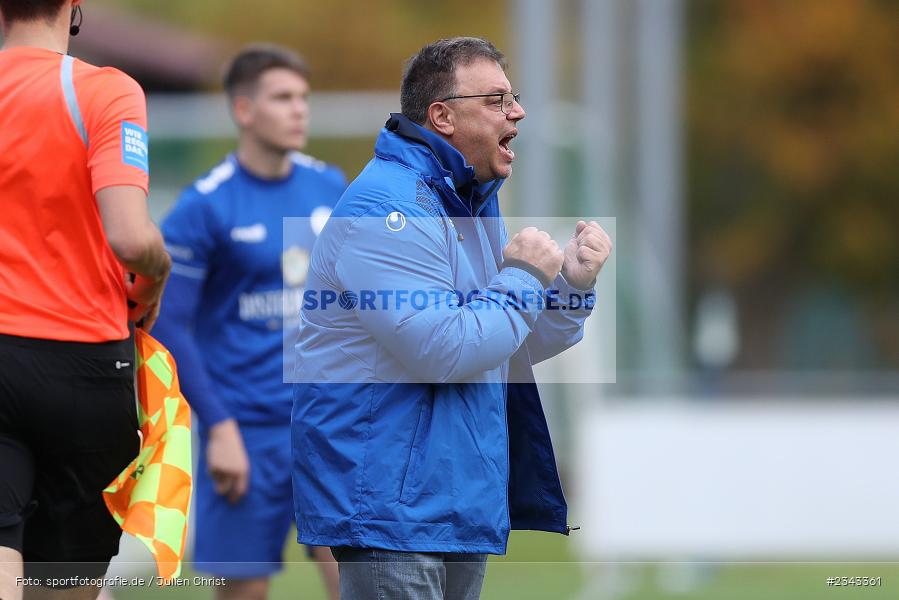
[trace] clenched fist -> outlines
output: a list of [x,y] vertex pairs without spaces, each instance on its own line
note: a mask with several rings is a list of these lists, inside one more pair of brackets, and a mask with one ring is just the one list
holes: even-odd
[[594,220],[589,223],[578,221],[574,235],[567,244],[564,251],[564,261],[562,267],[562,275],[571,286],[585,291],[593,287],[600,270],[612,251],[612,243],[606,232]]
[[547,232],[541,231],[534,227],[528,227],[513,236],[504,249],[503,254],[504,261],[511,262],[517,261],[526,263],[541,273],[544,286],[548,286],[555,278],[561,270],[564,256],[558,245]]

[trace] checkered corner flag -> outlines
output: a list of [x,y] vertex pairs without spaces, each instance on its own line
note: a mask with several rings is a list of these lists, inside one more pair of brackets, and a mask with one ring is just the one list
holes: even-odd
[[103,492],[106,505],[122,530],[133,535],[146,545],[156,560],[158,573],[163,583],[180,575],[186,540],[188,515],[192,485],[191,428],[191,410],[180,391],[175,362],[164,346],[143,330],[135,329],[137,395],[139,406],[139,420],[142,442],[139,454]]

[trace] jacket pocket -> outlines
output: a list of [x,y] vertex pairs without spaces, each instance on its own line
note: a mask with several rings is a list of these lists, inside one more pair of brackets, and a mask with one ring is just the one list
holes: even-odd
[[430,432],[433,398],[429,397],[422,400],[418,419],[411,444],[409,458],[403,478],[400,494],[399,503],[406,504],[417,495],[417,491],[420,486],[420,470],[424,457],[424,451],[427,446],[427,439]]

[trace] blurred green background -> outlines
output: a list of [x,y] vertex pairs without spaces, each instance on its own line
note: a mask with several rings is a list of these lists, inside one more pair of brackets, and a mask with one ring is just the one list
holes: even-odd
[[[332,94],[314,108],[308,154],[339,165],[352,179],[370,158],[373,140],[397,92],[404,60],[428,41],[460,34],[488,37],[509,55],[512,86],[521,85],[529,115],[516,146],[520,164],[504,198],[509,213],[525,214],[536,205],[546,216],[606,215],[617,219],[617,338],[607,341],[619,365],[616,383],[591,387],[551,386],[543,393],[575,515],[595,510],[577,491],[575,430],[586,398],[604,406],[632,405],[673,391],[704,407],[719,401],[778,403],[797,396],[814,412],[820,401],[864,404],[897,401],[899,354],[899,8],[897,0],[457,0],[448,3],[407,0],[257,0],[251,4],[234,0],[90,0],[73,53],[94,62],[122,67],[145,85],[151,108],[152,211],[160,219],[181,189],[219,161],[235,145],[217,83],[225,60],[245,43],[265,40],[293,47],[310,60],[314,94]],[[898,553],[874,551],[865,563],[702,563],[703,556],[669,557],[697,562],[596,563],[582,553],[576,536],[603,537],[603,531],[581,531],[573,538],[534,533],[513,533],[509,556],[491,560],[483,598],[761,599],[896,598],[897,563]],[[314,568],[304,562],[301,548],[288,541],[289,569],[275,580],[273,598],[323,598]],[[114,590],[118,598],[210,596],[208,589]],[[825,578],[844,575],[883,576],[882,588],[827,588]],[[192,102],[222,110],[206,129]],[[368,125],[346,129],[353,112],[366,117]],[[328,105],[346,98],[354,108],[341,114]],[[873,455],[870,460],[888,465],[896,457]]]
[[[677,346],[679,368],[701,369],[705,363],[690,346],[704,296],[722,291],[736,303],[739,349],[724,366],[732,370],[808,371],[889,372],[899,365],[898,277],[899,105],[899,3],[894,0],[666,0],[655,5],[674,5],[678,31],[677,113],[678,225],[683,284],[677,306],[682,320]],[[263,40],[283,44],[302,52],[311,63],[313,92],[397,92],[403,61],[425,42],[458,34],[486,36],[509,54],[512,85],[520,83],[531,67],[527,51],[540,43],[523,35],[521,14],[540,6],[552,18],[542,29],[551,30],[552,107],[524,121],[521,134],[551,126],[551,157],[558,185],[544,205],[546,216],[574,214],[593,209],[618,218],[624,230],[618,253],[627,267],[634,256],[642,218],[634,200],[640,188],[639,90],[633,91],[639,63],[635,24],[653,3],[616,0],[460,0],[445,3],[404,0],[257,0],[251,7],[234,0],[175,2],[144,0],[92,0],[83,34],[75,40],[72,51],[92,61],[120,66],[143,82],[152,101],[156,95],[217,92],[223,62],[243,44]],[[155,214],[160,217],[180,189],[217,162],[234,144],[227,128],[215,135],[152,135]],[[600,4],[617,20],[611,96],[616,101],[613,164],[600,164],[584,136],[593,135],[589,64],[610,60],[604,55],[591,56],[583,16]],[[332,137],[314,128],[307,152],[341,166],[351,179],[370,158],[374,134],[387,115],[379,113],[366,135]],[[619,368],[638,377],[649,366],[638,342],[645,316],[632,307],[643,290],[625,278],[618,289],[624,302],[619,313]],[[608,203],[590,173],[597,167],[610,174],[600,184],[618,199]],[[666,48],[649,48],[649,60],[658,62]],[[521,204],[520,193],[513,190],[511,212]]]
[[[482,594],[482,600],[536,600],[617,598],[622,600],[817,600],[833,596],[846,599],[894,598],[899,575],[899,563],[827,563],[807,564],[785,563],[584,563],[571,553],[570,547],[561,536],[535,532],[514,532],[511,537],[509,554],[504,557],[491,557]],[[299,545],[289,544],[284,571],[272,579],[271,600],[327,600],[314,564],[308,561]],[[115,598],[139,600],[163,596],[175,600],[212,597],[211,589],[193,586],[159,588],[154,585],[148,588],[115,588]],[[874,587],[827,586],[827,577],[881,576],[881,585]],[[180,578],[191,579],[197,574],[187,567]]]

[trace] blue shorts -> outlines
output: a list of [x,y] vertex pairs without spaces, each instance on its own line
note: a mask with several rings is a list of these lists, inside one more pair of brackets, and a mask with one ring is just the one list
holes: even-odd
[[291,480],[291,445],[290,428],[286,424],[282,426],[263,426],[239,425],[250,463],[250,479],[247,493],[237,504],[230,504],[225,497],[216,493],[208,471],[205,454],[208,439],[205,434],[201,435],[201,450],[197,469],[194,475],[196,528],[194,559],[194,570],[220,576],[242,579],[266,577],[281,570],[285,542],[294,519]]

